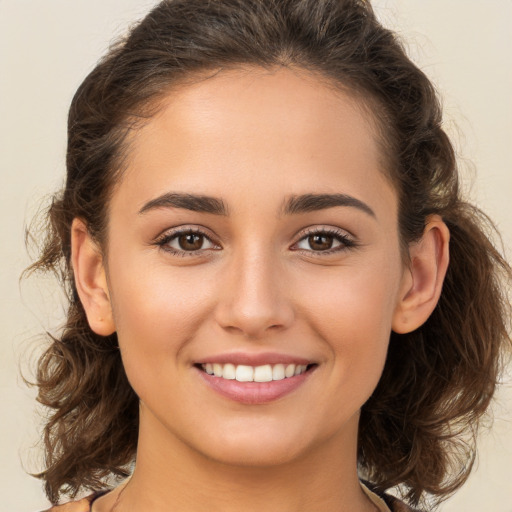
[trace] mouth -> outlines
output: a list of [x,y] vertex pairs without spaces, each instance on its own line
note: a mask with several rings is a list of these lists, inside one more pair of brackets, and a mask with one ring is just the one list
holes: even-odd
[[203,381],[211,389],[224,398],[243,404],[251,405],[264,404],[275,401],[290,394],[304,385],[317,367],[316,363],[303,364],[305,360],[299,363],[285,362],[252,365],[217,361],[219,362],[210,362],[198,363],[194,365]]
[[256,382],[261,383],[285,380],[303,374],[313,368],[316,364],[296,364],[292,363],[286,364],[268,364],[256,366],[243,365],[241,364],[237,365],[230,363],[205,363],[197,365],[206,374],[227,380],[235,380],[239,382]]

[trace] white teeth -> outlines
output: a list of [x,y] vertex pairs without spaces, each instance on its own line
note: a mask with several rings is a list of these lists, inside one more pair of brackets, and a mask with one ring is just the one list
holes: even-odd
[[285,371],[285,377],[288,378],[294,376],[295,370],[295,366],[294,364],[290,364],[286,366]]
[[307,368],[306,365],[297,365],[294,372],[294,375],[298,375],[304,372],[306,369]]
[[272,366],[270,365],[266,365],[262,366],[259,366],[254,369],[254,381],[257,382],[269,382],[273,380],[273,373]]
[[254,380],[254,368],[250,366],[240,365],[238,365],[236,369],[235,379],[240,382],[249,382]]
[[223,372],[222,376],[224,379],[233,380],[236,378],[236,367],[232,364],[227,363],[229,364],[225,364],[223,368]]
[[275,380],[281,380],[302,374],[306,371],[308,365],[282,364],[270,365],[270,364],[254,367],[246,365],[234,365],[230,363],[223,364],[215,363],[207,363],[201,365],[203,370],[208,374],[223,378],[229,380],[236,380],[240,382],[269,382]]
[[272,380],[281,380],[285,378],[285,368],[283,364],[276,364],[272,369]]
[[222,377],[223,375],[223,369],[222,365],[215,363],[213,365],[213,371],[215,376],[218,377]]

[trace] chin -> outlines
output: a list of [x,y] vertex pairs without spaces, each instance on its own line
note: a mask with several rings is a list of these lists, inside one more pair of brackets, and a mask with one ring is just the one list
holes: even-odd
[[232,466],[259,468],[285,465],[302,459],[321,445],[331,436],[326,432],[312,436],[303,428],[299,429],[290,424],[288,428],[281,422],[277,425],[272,423],[265,425],[260,424],[255,428],[250,428],[250,425],[240,425],[236,428],[215,428],[209,433],[201,436],[200,441],[191,447],[210,460]]
[[264,440],[257,443],[253,441],[249,443],[233,443],[221,444],[202,451],[209,459],[225,465],[252,468],[260,468],[285,465],[292,462],[300,458],[302,454],[302,450],[295,448],[292,450],[287,444],[276,442],[267,444]]
[[228,465],[241,466],[260,466],[277,465],[289,462],[299,455],[301,451],[305,448],[300,429],[286,428],[294,426],[274,418],[267,417],[265,421],[259,414],[250,418],[237,415],[230,417],[228,415],[221,417],[214,415],[209,416],[210,422],[206,417],[203,422],[193,421],[187,421],[178,425],[167,424],[165,429],[172,439],[181,440],[180,445],[194,452],[202,458]]

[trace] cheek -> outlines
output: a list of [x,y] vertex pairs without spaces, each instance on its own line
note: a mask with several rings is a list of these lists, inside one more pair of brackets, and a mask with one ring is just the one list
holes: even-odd
[[308,318],[310,327],[320,337],[331,353],[333,364],[333,375],[342,386],[348,385],[359,393],[371,393],[379,380],[385,362],[391,329],[393,315],[398,295],[401,266],[396,260],[386,262],[382,259],[379,264],[372,262],[372,264],[335,269],[315,279],[315,286],[308,289],[308,301],[304,303],[304,316]]
[[123,363],[127,377],[132,387],[142,401],[150,403],[156,397],[170,408],[181,407],[178,393],[187,377],[186,346],[195,336],[209,310],[208,300],[212,293],[209,280],[202,276],[191,278],[191,274],[173,272],[169,266],[160,264],[152,265],[133,259],[125,258],[122,266],[118,265],[111,276],[111,296],[116,327]]
[[179,272],[164,263],[149,264],[141,258],[124,257],[123,265],[118,265],[113,271],[110,277],[111,295],[115,324],[127,371],[133,367],[139,372],[146,371],[153,371],[164,366],[171,365],[177,361],[176,355],[187,342],[192,339],[211,306],[213,280],[203,275],[198,275],[197,268]]
[[394,262],[384,263],[369,262],[364,265],[352,265],[341,268],[326,269],[326,272],[318,272],[308,281],[315,286],[307,286],[307,291],[301,293],[309,298],[304,304],[310,315],[319,320],[318,329],[326,328],[334,332],[344,333],[353,332],[363,335],[373,330],[377,332],[389,332],[393,313],[397,302],[400,276],[400,265]]

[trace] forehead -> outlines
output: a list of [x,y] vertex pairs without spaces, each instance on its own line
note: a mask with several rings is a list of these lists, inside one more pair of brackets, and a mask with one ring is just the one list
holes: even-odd
[[156,114],[132,136],[124,181],[129,181],[139,197],[132,197],[140,204],[166,187],[173,190],[223,196],[231,190],[247,187],[268,195],[268,184],[272,184],[273,191],[294,194],[309,192],[338,192],[341,182],[347,194],[352,187],[361,189],[388,186],[376,126],[366,104],[352,95],[334,87],[326,79],[303,70],[284,68],[264,70],[257,67],[222,71],[171,90],[161,100]]

